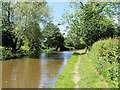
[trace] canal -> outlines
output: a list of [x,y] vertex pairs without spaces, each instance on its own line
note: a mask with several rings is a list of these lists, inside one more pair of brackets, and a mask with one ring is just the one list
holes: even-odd
[[20,58],[18,59],[14,59],[2,61],[2,88],[53,88],[58,75],[60,74],[66,64],[69,59],[69,58],[73,53],[75,51],[62,51],[64,52],[48,53],[43,53],[34,55],[27,57]]

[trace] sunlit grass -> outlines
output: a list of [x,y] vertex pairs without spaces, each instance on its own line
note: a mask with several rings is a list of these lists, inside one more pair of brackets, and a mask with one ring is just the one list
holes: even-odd
[[96,65],[94,61],[90,59],[88,55],[86,54],[81,56],[81,60],[79,66],[79,73],[80,81],[78,82],[79,86],[79,88],[106,88],[110,86],[106,85],[108,84],[104,82],[102,76],[101,79],[99,74],[97,74],[97,70],[95,68],[96,66],[94,65]]
[[80,54],[81,50],[77,51],[70,57],[70,58],[64,68],[60,75],[58,77],[55,84],[55,88],[74,88],[75,86],[74,82],[72,80],[74,74],[73,70],[74,71],[76,63],[77,63],[79,56],[79,52]]
[[[105,64],[106,65],[108,66],[98,67],[100,66],[98,66],[98,62],[100,62],[98,58],[99,56],[100,54],[101,56],[100,50],[104,42],[105,44],[106,45],[108,49],[106,51],[102,51],[104,52],[108,51],[112,53],[112,51],[109,51],[113,49],[112,45],[115,46],[113,45],[117,46],[118,40],[119,39],[113,38],[115,39],[108,38],[110,39],[101,40],[97,42],[94,43],[92,47],[90,52],[88,54],[82,55],[81,56],[81,60],[79,66],[79,74],[80,78],[79,85],[80,88],[106,88],[117,87],[114,85],[109,83],[113,82],[109,79],[110,77],[109,72],[108,74],[109,67],[112,67],[112,64]],[[101,76],[99,71],[99,74],[97,70],[99,70],[100,71],[101,69]],[[106,55],[105,56],[107,59],[108,60],[111,58],[107,58]],[[115,56],[116,54],[118,52],[115,52]],[[104,62],[102,63],[104,64]],[[107,65],[111,65],[109,66]]]
[[[101,88],[99,87],[103,88],[108,87],[107,84],[104,83],[103,78],[100,78],[100,75],[95,72],[97,72],[95,68],[95,64],[96,66],[95,62],[92,62],[92,60],[90,60],[87,54],[85,54],[80,56],[82,57],[81,58],[79,66],[79,70],[78,73],[79,71],[80,81],[78,83],[80,88]],[[75,86],[75,84],[72,79],[73,79],[75,66],[79,58],[79,54],[82,53],[82,54],[86,51],[84,49],[82,50],[77,50],[70,58],[68,62],[64,68],[61,74],[59,75],[57,80],[55,84],[55,88],[74,88]]]

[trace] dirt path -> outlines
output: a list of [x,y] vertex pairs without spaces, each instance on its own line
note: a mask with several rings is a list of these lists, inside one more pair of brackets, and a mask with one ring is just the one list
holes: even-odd
[[80,54],[79,57],[77,64],[76,62],[75,70],[74,71],[75,75],[74,75],[72,80],[73,80],[75,84],[75,88],[79,88],[78,82],[80,79],[79,74],[78,76],[78,71],[81,58]]

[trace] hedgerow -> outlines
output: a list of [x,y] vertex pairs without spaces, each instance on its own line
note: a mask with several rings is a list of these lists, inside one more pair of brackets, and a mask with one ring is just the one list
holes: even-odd
[[101,40],[93,44],[91,51],[88,54],[88,56],[92,59],[90,60],[94,60],[96,63],[96,69],[98,70],[99,74],[102,74],[103,75],[105,80],[109,83],[111,87],[117,88],[119,87],[118,82],[119,84],[119,72],[120,56],[120,45],[119,47],[120,43],[118,38],[110,39],[112,38],[105,40]]

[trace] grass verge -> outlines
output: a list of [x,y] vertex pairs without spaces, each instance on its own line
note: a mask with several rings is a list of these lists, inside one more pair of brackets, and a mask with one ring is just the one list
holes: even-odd
[[81,52],[81,58],[79,66],[78,75],[79,73],[80,80],[78,82],[79,88],[118,88],[119,86],[118,84],[120,83],[118,77],[119,77],[118,73],[119,68],[118,66],[120,62],[119,63],[120,57],[120,52],[119,54],[120,49],[119,47],[120,43],[118,39],[116,38],[110,39],[112,38],[105,40],[101,40],[97,42],[94,43],[91,50],[88,54],[83,54],[84,50],[80,51],[76,51],[70,58],[63,70],[61,74],[58,77],[55,84],[55,88],[73,88],[75,87],[75,83],[72,80],[75,73],[73,72],[75,68],[75,66],[77,62],[79,57],[79,53]]
[[107,83],[104,81],[103,77],[98,74],[96,68],[95,70],[96,64],[93,60],[92,61],[86,53],[85,55],[81,55],[81,60],[79,65],[79,69],[78,73],[80,77],[80,81],[78,82],[79,88],[108,88],[109,87]]
[[81,61],[79,65],[79,71],[80,81],[77,83],[79,83],[79,87],[82,88],[109,88],[107,87],[112,88],[116,88],[120,87],[118,85],[119,81],[118,76],[119,78],[118,71],[119,69],[118,68],[119,62],[118,62],[120,59],[119,54],[120,56],[119,49],[120,51],[119,44],[120,46],[119,41],[117,38],[112,38],[114,39],[108,38],[110,39],[101,40],[97,42],[94,43],[92,47],[90,52],[87,54],[81,56]]
[[74,81],[73,83],[72,79],[74,75],[74,72],[73,72],[75,68],[75,66],[78,60],[79,57],[79,53],[83,50],[77,50],[79,51],[75,51],[68,61],[64,68],[63,67],[63,72],[62,70],[61,75],[60,73],[57,79],[54,87],[57,88],[74,88],[75,86]]

